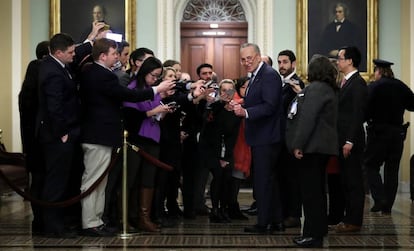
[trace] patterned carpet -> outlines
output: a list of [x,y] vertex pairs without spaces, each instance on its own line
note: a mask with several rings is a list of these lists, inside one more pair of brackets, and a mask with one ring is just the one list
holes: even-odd
[[[89,250],[93,251],[102,250],[202,250],[271,250],[297,249],[292,242],[292,238],[300,234],[300,229],[287,229],[284,233],[269,235],[251,235],[243,232],[243,227],[250,224],[254,224],[256,218],[250,217],[249,222],[234,221],[230,224],[210,224],[207,217],[199,217],[195,220],[188,220],[180,219],[177,226],[169,228],[163,228],[161,233],[157,234],[140,233],[125,239],[119,237],[110,237],[100,238],[79,236],[75,239],[50,239],[38,236],[32,237],[30,231],[31,214],[29,204],[16,195],[1,196],[0,213],[0,250]],[[392,215],[382,215],[378,213],[369,213],[370,200],[367,196],[366,210],[363,229],[359,233],[347,234],[340,234],[330,231],[324,242],[324,249],[363,250],[408,250],[414,248],[414,206],[409,198],[409,194],[399,194]],[[251,193],[242,193],[240,201],[242,205],[247,206],[251,202]]]

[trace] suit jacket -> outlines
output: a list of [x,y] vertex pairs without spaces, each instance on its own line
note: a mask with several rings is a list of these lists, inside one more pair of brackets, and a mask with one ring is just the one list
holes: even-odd
[[338,106],[338,98],[334,89],[327,84],[322,82],[311,82],[302,92],[297,95],[297,112],[291,119],[287,119],[286,141],[289,152],[291,152],[295,149],[300,149],[305,153],[317,153],[333,155],[338,155],[337,147],[338,145],[337,124]]
[[339,93],[338,122],[338,127],[339,147],[341,147],[348,141],[353,143],[353,149],[363,150],[365,143],[365,134],[363,126],[367,104],[368,96],[368,89],[365,81],[358,72],[349,78],[341,89]]
[[81,79],[80,90],[82,106],[82,133],[81,142],[86,143],[102,145],[113,147],[118,147],[122,145],[123,127],[121,112],[122,101],[138,102],[154,98],[153,88],[149,88],[144,90],[132,90],[119,84],[119,79],[113,72],[95,63],[88,66],[81,75]]
[[69,135],[68,141],[77,140],[79,137],[79,99],[77,89],[77,84],[74,80],[70,72],[76,72],[79,62],[87,55],[91,52],[92,47],[90,43],[85,43],[75,47],[75,56],[73,61],[66,70],[54,59],[50,55],[43,59],[39,68],[39,103],[38,112],[36,120],[36,134],[41,142],[55,142],[61,139],[61,137],[67,134]]
[[38,109],[39,77],[39,71],[41,60],[37,59],[30,62],[27,68],[26,74],[19,95],[18,99],[19,103],[20,121],[21,135],[23,148],[23,152],[27,152],[27,148],[35,139],[36,118]]
[[244,107],[247,111],[248,117],[246,120],[246,142],[251,146],[271,144],[280,142],[281,138],[281,128],[282,104],[282,82],[279,74],[270,66],[263,63],[253,80],[249,85],[247,94],[244,100]]
[[39,82],[40,86],[39,91],[39,108],[37,120],[37,130],[39,138],[41,142],[55,142],[68,133],[68,140],[77,140],[79,137],[79,102],[76,84],[67,71],[54,59],[50,56],[47,56],[41,64],[39,74]]

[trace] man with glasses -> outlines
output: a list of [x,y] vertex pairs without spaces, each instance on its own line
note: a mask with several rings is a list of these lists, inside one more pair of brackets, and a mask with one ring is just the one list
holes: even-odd
[[339,166],[341,181],[345,197],[345,216],[342,222],[337,225],[335,229],[337,233],[352,232],[356,232],[360,230],[363,220],[363,216],[365,193],[363,184],[362,161],[363,153],[365,145],[365,134],[363,126],[365,119],[366,103],[368,96],[368,92],[366,82],[360,75],[358,70],[361,60],[361,54],[357,47],[350,46],[341,48],[338,53],[337,62],[338,70],[344,74],[344,80],[341,85],[339,94],[338,115]]
[[133,51],[130,55],[129,61],[130,65],[130,69],[126,71],[129,73],[131,78],[133,78],[138,72],[144,60],[149,57],[153,57],[154,56],[154,52],[148,48],[142,47]]
[[275,176],[275,168],[281,147],[282,141],[281,122],[283,114],[282,107],[282,83],[280,75],[270,66],[266,64],[262,61],[260,50],[256,44],[246,43],[241,46],[240,53],[241,64],[251,76],[244,101],[244,105],[234,104],[234,111],[237,116],[246,118],[246,126],[245,130],[246,142],[251,146],[252,158],[252,166],[254,174],[253,179],[253,188],[256,194],[256,199],[258,212],[257,219],[257,224],[245,228],[244,232],[265,234],[274,231],[284,231],[284,229],[277,180]]

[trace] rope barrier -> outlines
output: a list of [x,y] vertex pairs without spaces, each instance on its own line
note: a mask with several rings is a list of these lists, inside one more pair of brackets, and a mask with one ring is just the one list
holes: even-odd
[[[110,164],[108,166],[98,179],[85,191],[80,194],[69,199],[64,201],[56,202],[51,202],[43,201],[33,197],[28,193],[21,189],[16,185],[5,175],[0,168],[0,176],[6,183],[9,186],[18,194],[24,198],[24,199],[43,207],[66,207],[74,204],[78,202],[90,194],[101,183],[104,178],[114,166],[119,155],[120,149],[116,149],[118,150],[113,151]],[[141,155],[142,157],[156,166],[168,171],[172,171],[173,167],[160,161],[144,151],[137,146],[127,143],[136,153]]]
[[118,149],[112,153],[111,160],[110,164],[108,166],[98,179],[86,190],[82,193],[67,200],[58,202],[53,202],[43,201],[33,197],[28,193],[22,190],[9,179],[6,176],[0,168],[0,176],[14,191],[25,199],[40,206],[47,207],[66,207],[74,204],[78,202],[90,194],[101,183],[104,178],[113,167],[115,164],[119,154],[119,149]]

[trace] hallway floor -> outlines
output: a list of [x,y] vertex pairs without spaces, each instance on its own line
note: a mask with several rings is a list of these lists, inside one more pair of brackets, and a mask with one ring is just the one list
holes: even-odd
[[[224,250],[278,250],[297,249],[290,239],[300,234],[300,229],[287,229],[285,232],[271,235],[251,235],[243,232],[243,227],[249,224],[254,224],[256,217],[250,217],[249,222],[241,221],[235,221],[229,224],[210,224],[207,216],[199,217],[194,220],[180,220],[178,226],[171,228],[163,228],[161,233],[155,234],[141,233],[127,239],[123,239],[119,237],[86,237],[80,236],[75,239],[50,239],[39,236],[32,237],[30,232],[31,214],[29,202],[24,202],[18,195],[1,196],[0,209],[0,250],[79,250],[88,251],[111,250]],[[381,215],[381,213],[370,213],[371,201],[368,196],[366,200],[364,225],[360,233],[340,234],[330,231],[324,242],[324,250],[336,249],[347,250],[405,250],[414,249],[414,205],[411,201],[407,192],[398,195],[391,215]],[[243,190],[240,195],[240,204],[246,208],[251,203],[251,190]]]

